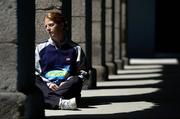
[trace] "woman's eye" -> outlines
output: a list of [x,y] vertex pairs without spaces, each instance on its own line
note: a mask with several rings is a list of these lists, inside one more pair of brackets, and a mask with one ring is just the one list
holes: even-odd
[[54,26],[54,24],[49,24],[50,27]]

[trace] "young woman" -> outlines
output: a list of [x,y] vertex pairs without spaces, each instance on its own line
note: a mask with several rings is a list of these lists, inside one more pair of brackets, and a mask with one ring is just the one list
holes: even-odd
[[68,39],[65,35],[65,21],[63,16],[58,12],[49,12],[44,18],[44,22],[45,28],[47,32],[49,35],[49,39],[46,41],[37,45],[36,44],[35,57],[35,73],[37,78],[36,81],[36,85],[40,88],[44,95],[44,99],[46,108],[57,109],[76,109],[78,100],[80,99],[82,86],[84,80],[88,78],[88,66],[85,55],[81,47],[77,44]]

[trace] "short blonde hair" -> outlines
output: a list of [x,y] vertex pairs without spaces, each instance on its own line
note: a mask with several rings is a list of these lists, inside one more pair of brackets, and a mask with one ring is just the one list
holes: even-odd
[[46,18],[51,20],[58,24],[63,23],[65,22],[65,18],[64,17],[60,12],[54,11],[49,11],[47,14],[46,16],[45,14],[44,21]]

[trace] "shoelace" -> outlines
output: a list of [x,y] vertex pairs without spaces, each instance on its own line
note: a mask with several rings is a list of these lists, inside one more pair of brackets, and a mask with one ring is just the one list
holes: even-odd
[[61,107],[64,109],[68,109],[72,106],[70,106],[70,102],[68,101],[62,101],[61,103]]

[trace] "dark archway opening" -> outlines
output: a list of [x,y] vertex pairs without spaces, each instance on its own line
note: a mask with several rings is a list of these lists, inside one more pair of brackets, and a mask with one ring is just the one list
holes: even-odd
[[180,22],[180,18],[178,16],[180,7],[179,9],[179,7],[177,1],[170,2],[169,0],[156,0],[156,38],[155,49],[156,53],[165,54],[169,54],[171,56],[179,56],[180,52],[179,41],[178,41],[180,38],[179,34],[179,30],[176,29],[178,29],[180,25],[179,20]]

